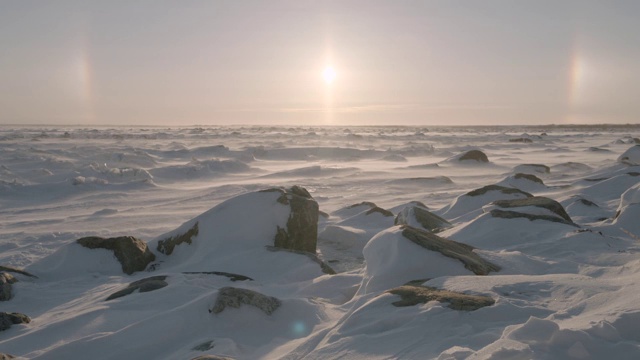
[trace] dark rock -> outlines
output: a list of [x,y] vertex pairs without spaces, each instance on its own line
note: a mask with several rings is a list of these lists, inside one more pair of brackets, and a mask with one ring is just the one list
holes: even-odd
[[206,351],[211,349],[214,348],[213,342],[215,341],[211,340],[202,343],[192,348],[192,350],[197,351]]
[[498,218],[512,219],[515,218],[525,218],[532,221],[535,220],[542,220],[554,222],[561,223],[577,227],[580,227],[576,224],[554,216],[546,215],[537,215],[522,213],[514,211],[506,211],[495,209],[490,211],[491,216]]
[[217,314],[221,312],[227,307],[239,308],[243,304],[256,307],[264,312],[268,315],[270,315],[281,306],[281,301],[277,298],[265,295],[252,290],[229,287],[224,287],[219,290],[214,306],[208,310],[211,313]]
[[332,275],[336,274],[335,270],[328,265],[322,260],[314,253],[311,253],[304,251],[295,250],[279,248],[275,247],[267,246],[266,249],[273,252],[280,251],[284,251],[288,252],[302,255],[306,256],[315,262],[320,266],[323,273],[327,274]]
[[515,142],[528,143],[532,143],[533,141],[531,139],[527,138],[512,138],[508,140],[510,141],[508,142]]
[[515,188],[506,187],[497,185],[488,185],[483,187],[469,192],[464,195],[471,196],[479,196],[484,194],[490,191],[499,191],[504,194],[521,194],[529,198],[534,196],[531,194]]
[[379,213],[386,217],[392,217],[395,215],[390,211],[376,206],[372,208],[366,212],[366,215],[369,215],[375,213]]
[[578,198],[577,202],[579,202],[586,206],[595,207],[600,207],[597,204],[587,199],[583,198]]
[[228,277],[232,282],[239,281],[244,281],[248,280],[252,281],[255,280],[251,278],[246,276],[232,273],[215,271],[211,271],[207,272],[183,272],[183,274],[204,274],[222,276]]
[[436,251],[445,256],[458,260],[463,263],[465,268],[477,275],[486,275],[493,271],[499,271],[500,267],[485,260],[475,253],[472,246],[443,238],[429,232],[408,226],[403,226],[402,235],[411,241],[431,251]]
[[154,276],[152,277],[146,278],[132,282],[125,288],[110,295],[105,301],[116,299],[130,294],[137,290],[142,293],[147,292],[153,291],[167,286],[169,284],[165,281],[168,276]]
[[16,273],[30,277],[34,278],[38,278],[38,277],[23,270],[21,270],[16,268],[5,266],[1,266],[0,264],[0,271]]
[[375,203],[367,201],[363,201],[363,202],[356,204],[351,205],[346,208],[349,209],[350,209],[361,206],[366,206],[370,208],[374,208],[378,206]]
[[584,181],[593,182],[598,182],[603,181],[608,179],[610,178],[605,177],[603,178],[587,178],[583,179]]
[[556,214],[568,222],[573,223],[570,217],[566,212],[562,205],[556,201],[552,199],[544,197],[536,197],[538,196],[524,199],[518,199],[502,200],[494,201],[492,204],[502,208],[514,208],[527,206],[531,206],[543,208],[548,210]]
[[12,284],[18,281],[14,276],[7,272],[0,272],[0,301],[6,301],[10,300],[13,296],[12,291]]
[[544,185],[543,181],[535,175],[522,173],[518,173],[514,175],[514,179],[524,179],[537,183]]
[[285,229],[278,226],[273,246],[281,248],[309,252],[315,254],[317,242],[317,231],[319,208],[317,203],[311,196],[306,189],[298,186],[294,186],[288,189],[276,189],[283,194],[278,198],[278,202],[290,206],[291,211]]
[[437,301],[443,303],[449,303],[448,307],[455,310],[468,311],[472,311],[484,307],[493,305],[495,302],[491,297],[465,294],[446,290],[440,290],[435,288],[423,286],[404,285],[387,291],[389,293],[400,296],[402,300],[391,303],[395,306],[400,307],[413,306],[419,304],[423,304],[432,301]]
[[517,166],[516,169],[525,167],[529,167],[534,168],[535,171],[539,173],[550,173],[551,170],[550,167],[542,164],[524,164]]
[[12,355],[4,353],[0,353],[0,360],[6,360],[13,359],[16,358]]
[[30,323],[31,319],[26,315],[19,313],[12,313],[0,312],[0,332],[9,329],[12,325],[17,324],[23,324]]
[[78,239],[77,243],[87,248],[92,249],[100,248],[112,250],[115,256],[121,264],[123,272],[129,275],[135,272],[144,270],[148,264],[155,260],[155,255],[151,253],[146,244],[142,241],[131,236],[123,236],[114,238],[88,237]]
[[198,356],[190,360],[236,360],[233,358],[224,356],[214,355],[200,355],[202,356]]
[[191,244],[193,237],[197,236],[199,232],[198,223],[197,221],[193,227],[183,234],[174,236],[163,240],[158,241],[156,249],[161,253],[168,255],[172,254],[175,247],[183,243]]
[[485,163],[489,161],[487,155],[483,152],[479,150],[470,150],[463,154],[458,160],[460,161],[469,160],[473,160],[479,162],[485,162]]
[[394,225],[410,225],[410,217],[412,216],[422,227],[431,232],[438,232],[443,230],[452,226],[448,221],[435,214],[434,214],[419,206],[408,206],[403,209],[396,217],[394,221]]

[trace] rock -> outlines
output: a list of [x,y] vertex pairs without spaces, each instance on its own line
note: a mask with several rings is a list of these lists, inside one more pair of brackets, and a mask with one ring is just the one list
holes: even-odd
[[473,190],[465,194],[465,195],[473,197],[483,195],[490,191],[498,191],[504,194],[510,195],[513,194],[519,194],[523,196],[529,198],[534,196],[531,194],[520,190],[516,188],[513,188],[496,185],[488,185],[481,188]]
[[477,275],[487,275],[493,271],[499,271],[500,267],[485,260],[475,253],[472,246],[443,238],[429,232],[418,229],[405,225],[402,229],[402,235],[409,240],[429,250],[438,252],[445,256],[458,260],[463,263],[465,268]]
[[483,162],[485,163],[489,162],[487,155],[483,152],[479,150],[470,150],[465,153],[458,158],[459,161],[471,160],[479,162]]
[[392,304],[397,307],[413,306],[421,303],[423,304],[432,301],[436,301],[444,303],[449,303],[448,307],[455,310],[468,311],[472,311],[484,307],[493,305],[495,302],[491,297],[483,296],[471,295],[445,290],[440,290],[435,288],[424,286],[404,285],[387,291],[387,292],[401,297],[400,301],[393,302]]
[[386,217],[391,217],[395,215],[392,212],[386,209],[379,207],[375,203],[367,201],[363,201],[363,202],[351,205],[337,211],[334,214],[339,217],[344,218],[348,218],[360,214],[364,212],[365,215],[369,215],[373,214],[378,213]]
[[375,213],[379,213],[386,217],[393,217],[394,215],[391,211],[375,206],[366,212],[366,215],[369,215]]
[[566,212],[562,205],[555,200],[544,197],[538,197],[534,197],[523,199],[497,200],[499,201],[493,201],[492,205],[495,205],[501,208],[515,208],[520,207],[531,206],[543,208],[548,210],[557,215],[561,218],[572,224],[574,224],[570,217]]
[[229,287],[224,287],[219,290],[214,306],[208,310],[211,313],[217,314],[221,312],[227,307],[238,308],[243,304],[256,307],[264,312],[268,315],[270,315],[281,306],[281,301],[277,298],[265,295],[252,290]]
[[252,281],[255,280],[251,278],[243,275],[235,274],[226,272],[212,271],[207,271],[205,272],[183,272],[183,274],[204,274],[222,276],[228,277],[232,282],[239,281],[244,281],[248,280]]
[[12,284],[18,281],[14,276],[7,272],[0,272],[0,301],[6,301],[10,300],[13,296],[12,291]]
[[527,173],[543,173],[547,174],[550,173],[550,167],[542,164],[523,164],[515,166],[513,170],[516,172]]
[[213,348],[214,348],[214,342],[213,340],[209,340],[193,347],[192,350],[197,351],[207,351]]
[[438,232],[443,230],[452,226],[448,221],[438,216],[419,206],[407,206],[395,217],[394,225],[409,225],[416,228],[418,225],[431,232]]
[[6,360],[13,359],[16,358],[12,355],[4,353],[0,353],[0,360]]
[[198,356],[190,360],[236,360],[233,358],[224,356],[214,355],[200,355],[202,356]]
[[137,290],[142,293],[147,292],[153,291],[167,286],[169,284],[165,281],[168,276],[153,276],[136,281],[132,282],[125,288],[110,295],[105,301],[116,299],[130,294]]
[[30,277],[34,278],[38,278],[38,277],[23,270],[21,270],[16,268],[5,266],[1,266],[0,264],[0,271],[16,273]]
[[123,236],[114,238],[88,237],[78,239],[77,243],[87,248],[92,249],[102,248],[112,250],[115,256],[121,264],[123,272],[129,275],[135,272],[144,270],[148,264],[155,260],[155,255],[150,252],[146,244],[142,241],[131,236]]
[[192,238],[198,235],[199,232],[198,223],[197,221],[189,230],[182,234],[173,236],[163,240],[159,240],[156,249],[161,253],[168,255],[172,254],[174,247],[183,243],[192,244]]
[[513,138],[509,139],[509,142],[515,142],[528,143],[532,143],[533,141],[531,139],[522,137],[523,138]]
[[12,313],[0,312],[0,332],[9,329],[12,325],[17,324],[23,324],[30,323],[31,319],[26,315],[19,313]]
[[495,209],[489,212],[492,217],[499,218],[511,219],[516,218],[526,218],[532,221],[535,220],[542,220],[554,222],[561,223],[573,226],[580,227],[576,224],[554,216],[546,215],[529,214],[520,212],[512,211],[506,211]]
[[314,254],[316,253],[319,207],[317,203],[311,196],[306,189],[298,186],[294,186],[288,189],[274,189],[283,193],[277,201],[283,204],[290,206],[291,211],[285,228],[277,227],[277,232],[274,241],[274,246],[280,248],[301,251],[305,251]]
[[320,266],[323,273],[331,275],[335,275],[336,271],[328,265],[314,253],[310,253],[308,252],[281,248],[269,246],[265,248],[270,251],[284,251],[298,254],[306,256],[315,262]]
[[543,181],[539,178],[533,174],[517,173],[514,175],[514,179],[523,179],[531,181],[539,184],[544,185]]

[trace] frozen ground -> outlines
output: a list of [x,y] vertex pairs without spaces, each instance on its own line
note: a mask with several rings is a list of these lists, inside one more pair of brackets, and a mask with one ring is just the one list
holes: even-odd
[[[32,321],[0,332],[0,352],[31,359],[191,359],[208,354],[238,359],[426,359],[558,359],[640,359],[640,253],[640,127],[575,127],[532,128],[293,127],[118,128],[40,127],[0,127],[0,265],[28,270],[39,278],[14,273],[13,299],[0,302],[0,312],[24,312]],[[319,204],[318,255],[339,273],[325,274],[316,262],[298,254],[265,250],[273,241],[276,226],[283,226],[289,213],[275,202],[276,194],[256,191],[294,185],[305,187]],[[477,276],[459,261],[409,242],[393,220],[401,212],[411,226],[420,227],[413,205],[445,219],[435,231],[439,236],[475,247],[473,252],[501,269]],[[81,248],[74,240],[88,236],[114,237],[131,234],[147,243],[158,259],[145,270],[125,275],[111,252]],[[401,297],[385,291],[408,283],[492,298],[495,304],[472,311],[452,310],[446,302],[430,301],[406,307],[393,306]],[[210,313],[221,288],[230,286],[253,290],[280,300],[280,306],[270,314],[250,305]],[[506,207],[492,201],[526,198],[518,192],[490,190],[468,193],[493,183],[558,201],[571,219],[543,207],[529,205]],[[105,301],[108,296],[134,281],[157,275],[167,276],[165,288]],[[158,241],[187,229],[196,222],[202,225],[194,244],[181,244],[170,257],[156,252]],[[460,155],[475,148],[484,152],[490,162],[459,161]],[[189,273],[213,271],[241,274],[254,280],[234,281],[225,276]],[[371,210],[372,206],[368,201],[394,214]]]

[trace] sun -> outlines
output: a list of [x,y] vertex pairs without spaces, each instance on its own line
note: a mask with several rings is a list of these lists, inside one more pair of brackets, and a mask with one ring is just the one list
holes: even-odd
[[336,77],[336,73],[332,66],[328,66],[323,70],[322,75],[325,82],[325,83],[330,84],[333,82]]

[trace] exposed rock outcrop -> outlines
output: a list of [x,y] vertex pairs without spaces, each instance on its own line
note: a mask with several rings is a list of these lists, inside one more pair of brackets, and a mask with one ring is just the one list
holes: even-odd
[[489,162],[487,155],[483,152],[479,150],[470,150],[463,154],[458,158],[459,161],[472,160],[478,162],[482,162],[486,163]]
[[227,307],[238,308],[243,304],[253,306],[263,311],[268,315],[270,315],[281,306],[281,301],[277,298],[265,295],[252,290],[230,287],[220,288],[214,305],[209,310],[210,313],[217,314],[221,312]]
[[532,143],[533,141],[531,139],[522,137],[520,138],[513,138],[509,139],[509,142],[513,142],[528,143]]
[[514,169],[515,172],[526,173],[540,173],[547,174],[551,171],[550,167],[542,164],[523,164],[515,166]]
[[376,206],[372,208],[366,212],[366,215],[370,215],[374,213],[379,213],[386,217],[392,217],[395,215],[390,211]]
[[544,185],[543,181],[539,178],[533,174],[517,173],[514,175],[514,179],[523,179],[527,180]]
[[483,195],[490,191],[498,191],[504,194],[510,195],[513,194],[518,194],[528,198],[533,197],[531,194],[515,188],[506,187],[497,185],[488,185],[481,188],[473,190],[465,194],[465,195],[473,197]]
[[255,280],[247,276],[232,273],[215,271],[202,271],[200,272],[183,272],[183,274],[206,274],[211,275],[224,276],[228,278],[233,282],[238,281],[244,281],[248,280],[251,281]]
[[289,205],[291,210],[286,226],[282,228],[278,226],[274,242],[275,247],[293,250],[304,251],[315,254],[317,242],[317,230],[319,211],[319,206],[306,189],[298,186],[294,186],[288,189],[274,189],[266,191],[280,191],[282,194],[277,201],[285,205]]
[[132,282],[127,287],[112,294],[104,300],[107,301],[116,299],[130,294],[137,290],[142,293],[147,292],[153,291],[167,286],[169,284],[165,281],[168,276],[154,276],[151,277]]
[[489,212],[492,217],[499,218],[509,219],[520,218],[525,218],[532,221],[535,220],[541,220],[554,222],[561,223],[573,226],[579,227],[578,225],[572,222],[567,221],[557,217],[548,215],[532,214],[525,213],[513,211],[506,211],[495,209]]
[[542,208],[546,209],[555,214],[569,223],[574,223],[561,204],[554,200],[549,198],[535,196],[537,197],[533,197],[524,199],[516,199],[502,200],[494,201],[492,204],[497,206],[501,208],[514,208],[530,206]]
[[123,236],[113,238],[87,237],[78,239],[77,243],[89,249],[96,249],[100,248],[114,251],[115,256],[121,264],[123,272],[130,275],[135,272],[144,270],[148,264],[155,260],[155,255],[151,253],[147,246],[143,241],[131,236]]
[[475,253],[472,246],[443,238],[429,232],[407,226],[402,227],[402,235],[411,241],[431,251],[436,251],[445,256],[458,260],[463,263],[465,268],[477,275],[487,275],[493,271],[499,271],[500,267],[485,260]]
[[19,313],[12,313],[0,312],[0,332],[9,329],[12,325],[17,324],[23,324],[30,323],[31,319],[27,315]]
[[14,276],[7,272],[0,272],[0,301],[6,301],[10,300],[13,296],[12,289],[12,284],[18,281]]
[[191,228],[184,233],[174,236],[168,238],[163,240],[159,240],[156,249],[161,253],[168,255],[172,254],[175,247],[183,243],[192,244],[192,238],[198,235],[199,231],[198,222],[196,222]]
[[190,360],[236,360],[233,358],[224,356],[214,355],[200,355],[202,356],[198,356]]
[[448,307],[455,310],[468,311],[472,311],[484,307],[493,305],[496,302],[490,297],[484,296],[470,295],[446,290],[442,290],[431,287],[423,286],[404,285],[387,291],[387,292],[401,297],[401,301],[396,301],[392,303],[394,306],[399,307],[411,306],[432,301],[437,301],[443,303],[449,303]]
[[38,278],[38,277],[30,273],[23,270],[7,266],[1,266],[0,264],[0,271],[1,271],[20,274],[25,276],[34,278]]
[[434,214],[422,207],[418,206],[407,206],[395,217],[394,225],[408,225],[416,227],[416,223],[425,229],[431,232],[438,232],[443,230],[452,226],[448,221]]

